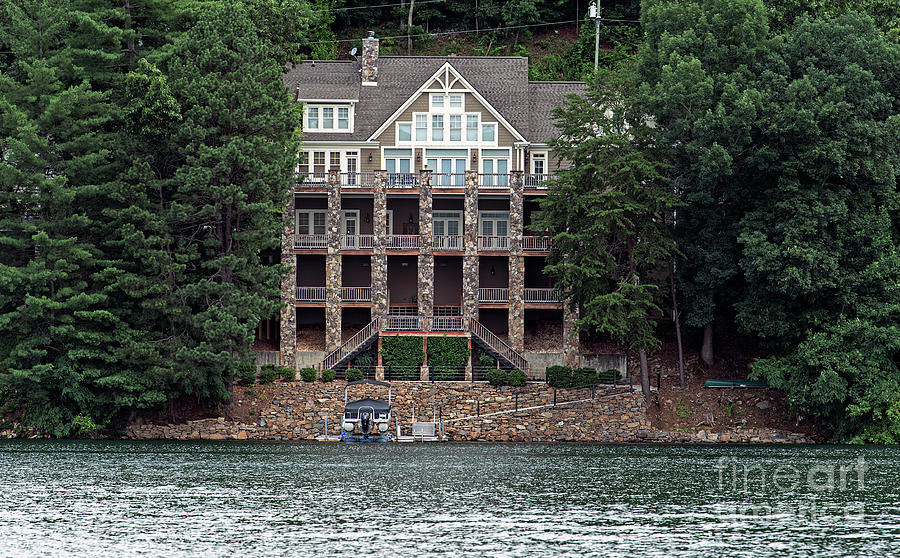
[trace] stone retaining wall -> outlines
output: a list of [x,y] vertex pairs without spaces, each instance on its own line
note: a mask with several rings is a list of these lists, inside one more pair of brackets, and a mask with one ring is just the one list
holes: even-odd
[[[498,388],[482,383],[452,382],[392,382],[393,415],[400,423],[402,433],[408,435],[414,412],[417,420],[444,420],[446,434],[451,441],[606,442],[674,442],[807,443],[802,435],[770,430],[754,430],[709,434],[704,431],[692,433],[654,431],[650,425],[640,393],[629,393],[621,388],[599,388],[592,394],[590,389],[557,391],[554,407],[554,389],[538,382],[521,388]],[[324,433],[327,418],[329,434],[338,434],[338,422],[344,403],[344,381],[328,383],[289,382],[256,387],[249,394],[244,387],[235,387],[235,416],[249,417],[242,420],[212,418],[177,424],[157,424],[136,422],[127,429],[126,437],[134,439],[287,440],[311,440]],[[351,399],[369,396],[383,397],[384,388],[365,386],[352,388]],[[514,412],[518,400],[519,410],[541,405],[544,407]]]

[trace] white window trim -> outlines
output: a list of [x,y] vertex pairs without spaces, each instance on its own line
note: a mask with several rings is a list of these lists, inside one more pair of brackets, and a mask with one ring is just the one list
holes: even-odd
[[[349,134],[354,132],[355,120],[355,104],[351,103],[345,104],[327,104],[309,103],[304,106],[303,115],[303,133],[344,133]],[[328,108],[334,109],[333,128],[323,128],[323,109]],[[348,129],[342,129],[338,128],[338,113],[341,108],[348,108]],[[318,108],[318,122],[319,126],[316,128],[310,128],[308,124],[308,112],[307,108]]]
[[346,219],[348,215],[352,216],[356,222],[356,235],[360,235],[360,211],[357,209],[350,210],[341,210],[341,223],[340,234],[342,235],[346,234]]
[[[502,213],[506,215],[506,218],[490,217],[485,220],[497,222],[498,221],[505,221],[507,225],[507,233],[506,237],[509,237],[509,212],[501,210],[479,210],[478,215],[478,235],[481,236],[483,231],[482,222],[486,219],[483,219],[483,214]],[[496,234],[496,225],[493,236],[502,236]]]
[[[295,209],[295,235],[309,235],[316,234],[314,231],[314,214],[321,213],[325,215],[325,234],[327,234],[327,209]],[[305,232],[301,232],[299,228],[299,218],[300,214],[308,214],[308,219],[309,229]]]
[[[433,212],[433,221],[441,221],[445,222],[445,226],[444,235],[440,236],[452,236],[447,233],[446,223],[454,220],[457,224],[457,228],[460,233],[464,232],[463,223],[462,211],[448,210],[438,210]],[[446,217],[438,215],[440,214],[453,214],[453,217],[448,216]],[[459,234],[455,236],[463,236]]]
[[549,171],[548,168],[549,162],[549,158],[548,151],[542,151],[531,151],[529,159],[529,172],[533,174],[536,173],[534,162],[536,157],[544,161],[544,168],[543,173],[548,175]]

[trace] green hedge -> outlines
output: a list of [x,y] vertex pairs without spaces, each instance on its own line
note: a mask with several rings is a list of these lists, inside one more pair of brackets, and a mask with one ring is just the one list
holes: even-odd
[[546,370],[546,380],[549,385],[560,388],[577,387],[589,386],[600,383],[600,377],[595,368],[580,368],[574,370],[565,366],[549,366]]
[[327,369],[322,371],[321,378],[323,382],[332,382],[336,377],[336,371],[331,369]]
[[493,369],[488,371],[485,375],[487,380],[490,385],[497,386],[503,386],[507,384],[508,378],[508,373],[506,370],[498,369]]
[[315,368],[308,367],[300,370],[300,375],[302,380],[306,382],[311,382],[315,381],[317,376],[317,372]]
[[[395,371],[407,373],[414,369],[422,366],[425,356],[423,349],[423,345],[422,338],[418,336],[391,336],[382,338],[381,352],[383,365],[388,369]],[[414,377],[418,377],[417,370]]]
[[468,365],[470,350],[468,346],[468,341],[465,337],[451,336],[442,336],[440,337],[428,337],[427,347],[428,364],[434,371],[439,381],[451,379],[458,369],[463,368]]
[[622,377],[621,373],[615,369],[611,369],[597,373],[601,383],[612,383],[621,379]]
[[236,378],[240,380],[243,385],[250,386],[254,385],[256,382],[256,366],[249,363],[245,363],[240,366],[237,373]]
[[356,368],[349,368],[346,372],[346,379],[348,382],[355,381],[359,381],[364,379],[364,375],[362,371]]
[[266,365],[261,368],[259,372],[259,384],[268,384],[272,383],[280,376],[279,371],[272,365]]
[[527,382],[527,376],[524,371],[518,370],[511,370],[508,375],[507,381],[509,386],[518,387],[525,386]]

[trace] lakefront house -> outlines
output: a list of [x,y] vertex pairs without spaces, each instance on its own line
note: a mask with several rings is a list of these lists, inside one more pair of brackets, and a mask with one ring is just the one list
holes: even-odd
[[[550,111],[585,88],[582,82],[529,82],[527,57],[379,56],[379,40],[370,32],[359,59],[346,61],[304,61],[286,72],[285,83],[303,106],[303,139],[294,194],[286,210],[291,223],[283,232],[281,261],[295,270],[283,281],[282,296],[288,304],[279,318],[280,363],[290,367],[346,368],[353,357],[388,335],[437,335],[463,335],[503,366],[536,374],[529,363],[527,335],[555,335],[561,361],[576,362],[579,345],[572,327],[575,317],[561,304],[550,279],[543,272],[550,239],[534,225],[540,213],[540,201],[561,164],[546,143],[556,134]],[[307,331],[325,338],[318,346],[309,345]],[[374,376],[384,378],[384,369],[375,362]],[[471,380],[471,364],[464,377]]]

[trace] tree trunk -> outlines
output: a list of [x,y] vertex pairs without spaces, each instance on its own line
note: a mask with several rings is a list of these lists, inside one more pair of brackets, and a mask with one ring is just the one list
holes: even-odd
[[713,348],[713,324],[710,323],[704,326],[703,338],[703,342],[701,350],[701,357],[705,364],[711,367],[713,364],[714,355]]
[[412,45],[411,30],[413,18],[414,0],[411,0],[408,14],[407,27],[407,55],[411,57]]
[[641,384],[645,402],[645,405],[649,405],[650,399],[650,382],[646,351],[640,348],[639,353],[641,375]]
[[674,278],[675,268],[674,259],[671,268],[670,280],[671,294],[673,306],[673,313],[679,360],[679,369],[680,387],[685,387],[684,366],[683,349],[680,325],[680,318],[678,309]]

